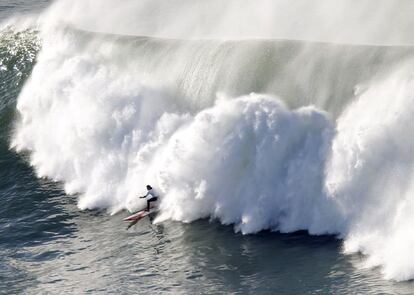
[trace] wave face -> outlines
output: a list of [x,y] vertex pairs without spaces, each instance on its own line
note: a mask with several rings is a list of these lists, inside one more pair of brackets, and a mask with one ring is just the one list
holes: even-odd
[[[267,229],[284,232],[306,230],[312,234],[335,234],[344,239],[344,252],[361,252],[367,255],[366,267],[380,266],[386,278],[400,280],[414,279],[414,257],[410,251],[414,245],[412,229],[414,206],[412,191],[414,141],[412,136],[413,62],[414,51],[411,47],[357,46],[297,41],[255,40],[193,40],[127,36],[88,32],[69,24],[58,24],[48,13],[41,28],[42,48],[37,57],[37,62],[18,99],[18,117],[11,145],[18,151],[29,151],[31,163],[39,176],[62,182],[67,194],[78,194],[80,209],[106,209],[112,214],[124,209],[133,210],[143,205],[136,199],[148,182],[162,194],[160,221],[170,219],[186,222],[208,217],[235,226],[235,230],[247,234]],[[67,1],[60,1],[51,11],[55,14]]]

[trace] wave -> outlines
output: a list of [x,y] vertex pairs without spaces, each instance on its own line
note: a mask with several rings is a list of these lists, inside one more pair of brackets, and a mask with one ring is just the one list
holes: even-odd
[[36,56],[40,48],[40,41],[37,37],[37,33],[33,30],[27,29],[20,31],[15,31],[10,28],[0,31],[0,111],[9,105],[15,103],[18,95],[25,81],[30,74],[34,64]]
[[67,194],[78,194],[80,209],[102,208],[112,213],[125,209],[133,210],[143,205],[137,197],[149,182],[162,193],[160,221],[170,219],[187,222],[206,217],[217,219],[224,224],[234,224],[236,230],[248,235],[266,229],[285,232],[306,230],[311,234],[335,234],[344,239],[344,252],[350,253],[359,251],[367,255],[366,267],[380,266],[386,278],[398,280],[414,279],[414,261],[410,253],[414,240],[409,230],[412,223],[413,202],[410,198],[414,147],[412,143],[413,51],[412,47],[360,46],[292,41],[262,40],[185,40],[100,34],[74,29],[70,26],[51,26],[41,32],[42,47],[31,75],[20,93],[17,104],[18,118],[11,144],[17,151],[30,151],[30,161],[39,176],[63,182]]

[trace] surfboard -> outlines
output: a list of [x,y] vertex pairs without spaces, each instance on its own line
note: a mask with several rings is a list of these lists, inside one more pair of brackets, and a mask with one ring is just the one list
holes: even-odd
[[148,211],[142,210],[138,212],[123,219],[123,221],[127,221],[130,222],[134,221],[138,221],[148,215],[155,212],[157,210],[151,209]]
[[123,219],[123,221],[128,222],[129,222],[129,225],[127,226],[127,230],[136,224],[142,219],[147,216],[150,216],[151,218],[151,214],[155,213],[157,210],[157,208],[151,208],[149,212],[144,210],[142,210]]
[[150,211],[142,210],[139,211],[123,219],[123,221],[129,222],[138,221],[147,216],[158,211],[158,207],[156,205],[152,204],[151,203]]

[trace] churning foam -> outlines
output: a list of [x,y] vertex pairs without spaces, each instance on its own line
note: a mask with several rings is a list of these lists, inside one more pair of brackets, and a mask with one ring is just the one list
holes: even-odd
[[114,44],[96,42],[83,47],[76,31],[48,30],[36,65],[18,100],[19,117],[12,143],[14,149],[31,151],[31,162],[39,177],[47,177],[63,182],[67,193],[79,193],[79,208],[106,208],[112,213],[125,209],[133,210],[143,205],[138,198],[148,182],[158,189],[162,195],[160,220],[171,219],[187,222],[206,217],[218,219],[224,224],[234,224],[236,230],[246,234],[266,229],[284,231],[307,230],[312,234],[337,234],[344,239],[344,251],[348,253],[359,251],[367,255],[366,267],[381,266],[386,278],[401,280],[414,278],[414,257],[411,252],[414,245],[414,204],[412,192],[414,142],[412,132],[414,125],[413,109],[414,81],[411,71],[413,63],[408,62],[385,75],[373,78],[334,122],[326,112],[313,106],[305,106],[291,110],[281,100],[273,95],[253,94],[231,97],[224,95],[212,96],[200,104],[194,104],[198,97],[189,97],[173,89],[174,75],[169,79],[158,79],[145,68],[145,62],[133,63],[134,57],[130,52],[113,55],[117,48]]

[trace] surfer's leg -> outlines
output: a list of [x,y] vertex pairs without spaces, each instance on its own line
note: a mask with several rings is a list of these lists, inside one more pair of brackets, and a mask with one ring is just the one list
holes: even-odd
[[156,197],[152,197],[151,199],[147,200],[147,211],[151,210],[150,209],[150,204],[151,202],[155,202],[159,199]]

